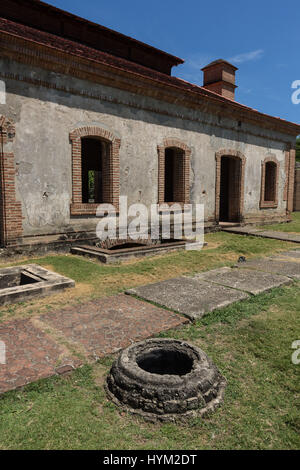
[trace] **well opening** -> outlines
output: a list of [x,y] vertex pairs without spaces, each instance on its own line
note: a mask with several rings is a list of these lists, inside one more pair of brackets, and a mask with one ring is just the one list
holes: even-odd
[[182,352],[174,350],[170,350],[158,349],[143,354],[137,358],[137,363],[139,367],[145,371],[153,374],[166,375],[176,375],[181,376],[186,375],[191,372],[193,365],[193,360],[186,354]]
[[22,286],[36,283],[41,281],[41,279],[37,279],[36,277],[30,275],[30,274],[22,272],[16,269],[13,273],[8,273],[0,274],[0,290],[9,288]]
[[217,368],[202,350],[194,346],[179,340],[157,338],[138,343],[131,346],[123,351],[113,365],[106,381],[105,388],[108,396],[114,403],[132,413],[140,415],[148,420],[173,421],[178,418],[184,418],[203,415],[214,410],[222,402],[226,385],[226,381]]
[[75,283],[70,279],[66,278],[55,273],[47,270],[37,265],[32,264],[28,265],[4,268],[0,269],[0,305],[4,305],[29,299],[35,296],[43,296],[49,293],[69,287],[74,287]]
[[40,282],[43,280],[41,279],[37,279],[29,275],[22,272],[21,271],[20,277],[20,281],[19,285],[22,286],[35,283]]

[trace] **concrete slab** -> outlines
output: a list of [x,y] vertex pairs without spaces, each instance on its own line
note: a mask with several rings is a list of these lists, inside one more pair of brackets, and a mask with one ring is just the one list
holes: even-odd
[[235,302],[249,298],[248,294],[222,286],[193,278],[181,277],[129,290],[127,293],[135,295],[143,299],[157,304],[178,312],[193,320],[198,319],[207,313],[215,310],[219,308],[225,307]]
[[290,241],[296,243],[300,243],[300,235],[295,234],[286,232],[270,231],[263,231],[256,234],[261,237],[275,239],[283,241]]
[[34,264],[28,264],[30,265],[25,265],[0,269],[0,305],[4,305],[16,302],[26,301],[27,300],[37,296],[45,296],[67,288],[75,287],[75,282],[72,280]]
[[300,262],[300,250],[292,250],[294,251],[283,252],[271,257],[273,259],[284,259],[288,258],[290,261],[295,260]]
[[270,273],[278,274],[286,276],[296,280],[300,280],[300,263],[296,261],[292,261],[287,258],[284,260],[282,257],[281,259],[277,257],[271,258],[267,258],[252,260],[250,260],[238,266],[239,270],[248,269],[253,269]]
[[273,288],[288,284],[292,282],[291,278],[275,274],[247,269],[239,269],[226,267],[202,273],[196,275],[195,278],[215,283],[236,289],[256,295],[269,290]]
[[240,235],[246,234],[244,235],[256,234],[260,230],[252,226],[234,226],[232,227],[222,227],[222,231],[229,232],[229,233],[242,234]]
[[230,227],[222,228],[222,232],[223,231],[236,234],[245,235],[257,236],[258,237],[274,239],[296,243],[300,243],[300,235],[293,233],[284,232],[268,230],[263,230],[258,228],[254,228],[251,226],[245,226],[243,227]]

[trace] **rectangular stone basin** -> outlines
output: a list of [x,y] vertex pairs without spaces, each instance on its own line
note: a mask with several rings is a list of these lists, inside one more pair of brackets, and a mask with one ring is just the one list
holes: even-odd
[[34,264],[25,265],[0,269],[0,305],[4,305],[16,302],[21,302],[37,296],[44,296],[63,289],[73,287],[75,286],[75,282],[72,280]]
[[[184,240],[177,240],[172,242],[166,242],[158,244],[137,246],[115,249],[105,249],[94,246],[82,245],[84,246],[76,246],[71,248],[71,253],[73,254],[87,256],[95,258],[104,263],[114,263],[134,258],[159,255],[173,251],[184,250],[187,242]],[[197,246],[196,242],[194,246]]]

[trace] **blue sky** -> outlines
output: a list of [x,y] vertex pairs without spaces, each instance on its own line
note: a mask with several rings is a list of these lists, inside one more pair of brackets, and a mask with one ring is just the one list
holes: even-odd
[[236,98],[240,102],[266,113],[295,122],[300,123],[300,104],[294,105],[291,100],[293,81],[300,80],[300,0],[254,0],[246,2],[235,0],[216,0],[212,1],[190,0],[183,1],[175,0],[112,0],[108,1],[84,0],[48,0],[48,3],[118,31],[185,59],[185,64],[173,69],[173,75],[198,84],[203,85],[201,68],[212,60],[223,58],[232,62],[238,67],[237,78],[238,87]]

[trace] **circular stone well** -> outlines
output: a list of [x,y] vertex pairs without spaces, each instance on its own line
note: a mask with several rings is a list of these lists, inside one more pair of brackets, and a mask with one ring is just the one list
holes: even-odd
[[226,380],[221,374],[208,356],[200,349],[182,341],[170,339],[152,339],[131,346],[123,351],[112,367],[105,386],[108,397],[117,405],[134,414],[138,414],[149,420],[173,421],[185,417],[201,416],[214,410],[223,400],[226,384]]

